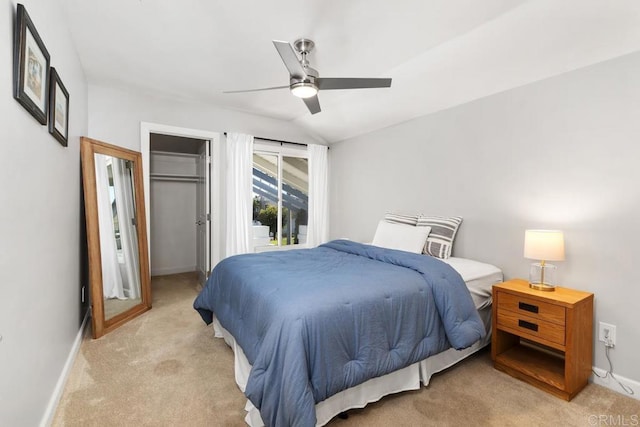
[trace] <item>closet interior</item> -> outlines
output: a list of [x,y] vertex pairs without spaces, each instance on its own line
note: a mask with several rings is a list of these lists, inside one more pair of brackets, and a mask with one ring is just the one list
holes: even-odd
[[210,164],[208,146],[210,141],[152,133],[150,137],[150,249],[151,276],[155,276],[191,272],[198,272],[206,276],[209,267],[201,262],[208,257],[209,239],[208,235],[209,225],[209,199],[201,195],[209,188],[207,172]]

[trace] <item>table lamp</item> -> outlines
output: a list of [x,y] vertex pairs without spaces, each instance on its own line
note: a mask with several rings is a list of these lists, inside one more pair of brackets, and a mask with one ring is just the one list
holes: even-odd
[[564,260],[564,239],[562,231],[556,230],[525,230],[524,257],[530,259],[540,260],[540,262],[531,264],[530,275],[530,287],[542,291],[555,291],[555,276],[556,266],[551,264],[547,264],[546,261],[560,261]]

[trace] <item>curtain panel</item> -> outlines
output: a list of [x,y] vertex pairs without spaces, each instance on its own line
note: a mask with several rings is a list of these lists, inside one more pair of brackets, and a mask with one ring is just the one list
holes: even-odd
[[228,133],[226,143],[226,221],[225,256],[230,256],[239,254],[248,253],[252,250],[251,245],[252,199],[253,193],[252,183],[253,177],[253,152],[254,136],[237,133]]
[[328,147],[323,145],[313,144],[308,144],[309,162],[309,206],[308,225],[307,246],[311,248],[319,245],[328,241],[329,233],[328,185]]
[[118,260],[117,247],[115,237],[115,229],[113,219],[114,215],[111,197],[109,190],[110,188],[107,161],[107,157],[102,154],[96,154],[95,163],[96,187],[99,227],[100,231],[100,251],[102,266],[103,298],[114,298],[125,299],[123,283]]

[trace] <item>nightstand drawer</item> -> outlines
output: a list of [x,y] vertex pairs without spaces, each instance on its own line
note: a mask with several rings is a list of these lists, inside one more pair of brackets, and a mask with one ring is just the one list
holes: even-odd
[[498,309],[502,309],[530,317],[554,323],[564,328],[565,323],[565,308],[561,306],[548,303],[533,299],[504,292],[498,293]]
[[537,318],[519,314],[510,310],[505,310],[498,306],[497,321],[498,328],[503,327],[516,333],[521,336],[527,336],[544,340],[564,346],[565,344],[565,326],[542,320]]

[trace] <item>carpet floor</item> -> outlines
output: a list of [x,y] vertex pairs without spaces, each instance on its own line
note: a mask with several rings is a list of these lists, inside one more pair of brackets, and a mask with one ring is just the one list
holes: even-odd
[[[152,278],[153,309],[100,339],[93,340],[87,330],[71,371],[52,424],[58,426],[243,426],[245,398],[236,385],[233,372],[233,352],[222,340],[213,338],[213,328],[204,324],[192,306],[198,288],[196,275],[190,273]],[[492,368],[489,351],[484,350],[434,377],[428,387],[389,396],[362,409],[349,410],[347,419],[336,418],[328,424],[333,427],[376,426],[559,426],[638,425],[640,421],[640,402],[592,383],[570,402],[560,400]]]

